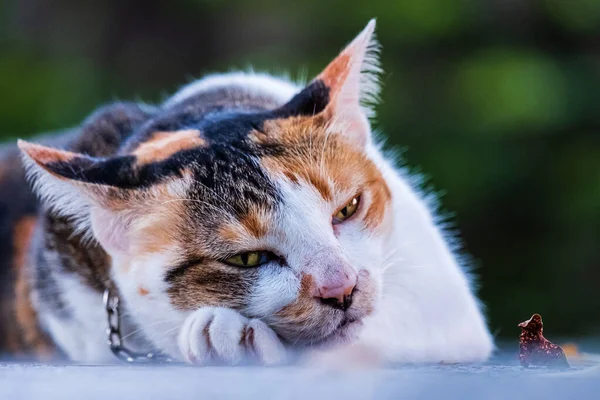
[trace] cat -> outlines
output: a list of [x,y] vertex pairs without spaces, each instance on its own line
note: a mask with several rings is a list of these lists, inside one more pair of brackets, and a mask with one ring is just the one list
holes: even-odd
[[374,20],[315,78],[304,87],[267,75],[243,73],[212,75],[189,84],[160,105],[119,102],[103,106],[72,130],[2,150],[0,185],[2,212],[2,323],[0,350],[8,355],[46,359],[56,356],[79,362],[102,363],[116,360],[106,341],[107,315],[102,302],[103,292],[111,286],[121,301],[124,343],[139,351],[153,349],[177,361],[201,365],[253,363],[271,366],[288,362],[296,355],[341,353],[365,347],[386,362],[481,362],[488,358],[495,347],[470,281],[426,201],[411,184],[411,178],[386,157],[372,134],[370,123],[379,91],[378,46]]

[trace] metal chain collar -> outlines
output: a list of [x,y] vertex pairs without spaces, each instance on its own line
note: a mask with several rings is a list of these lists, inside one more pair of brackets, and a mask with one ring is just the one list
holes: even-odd
[[156,363],[169,363],[173,360],[164,354],[150,352],[146,353],[141,353],[135,352],[126,348],[123,343],[123,339],[121,334],[120,305],[119,297],[108,287],[104,292],[103,300],[107,316],[108,325],[107,332],[107,342],[113,354],[122,361],[129,363],[143,364]]

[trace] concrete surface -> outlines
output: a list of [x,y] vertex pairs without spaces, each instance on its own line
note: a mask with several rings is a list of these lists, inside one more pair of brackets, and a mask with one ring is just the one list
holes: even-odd
[[452,365],[399,367],[395,368],[335,371],[298,368],[294,367],[280,368],[222,367],[198,368],[183,366],[132,366],[122,365],[108,366],[0,364],[0,399],[81,399],[85,400],[108,399],[209,399],[232,398],[273,399],[324,399],[328,400],[417,398],[430,399],[600,399],[600,366],[578,366],[565,371],[557,371],[542,369],[523,369],[511,361],[506,363],[493,363],[475,366]]

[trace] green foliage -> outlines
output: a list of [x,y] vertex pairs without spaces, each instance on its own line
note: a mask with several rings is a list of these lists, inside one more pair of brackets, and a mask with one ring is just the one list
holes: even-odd
[[482,53],[471,56],[458,66],[454,79],[455,113],[462,115],[469,131],[476,134],[493,134],[502,136],[509,132],[519,135],[537,133],[545,129],[560,125],[564,119],[568,101],[566,83],[562,72],[553,60],[531,52],[516,51],[507,49],[486,49]]

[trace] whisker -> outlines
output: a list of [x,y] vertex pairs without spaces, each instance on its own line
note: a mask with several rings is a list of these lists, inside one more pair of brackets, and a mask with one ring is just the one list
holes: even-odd
[[193,182],[200,185],[201,186],[213,194],[214,194],[214,196],[221,200],[223,203],[227,205],[231,208],[231,206],[228,201],[227,201],[214,190],[214,189],[207,186],[205,184],[198,180],[194,178],[192,178]]
[[194,202],[206,205],[207,206],[211,207],[217,211],[222,213],[227,214],[227,211],[224,209],[212,204],[201,200],[195,199],[177,198],[179,199],[172,199],[162,202],[161,205],[164,205],[172,202],[183,201],[190,202]]
[[165,320],[156,322],[145,326],[135,330],[122,337],[121,340],[124,340],[146,329],[162,324],[175,322],[176,320],[177,319],[172,319],[170,320]]
[[164,335],[166,335],[181,328],[181,326],[177,326],[173,328],[167,330],[162,333]]
[[309,129],[309,154],[311,159],[313,156],[313,148],[312,139],[314,128],[315,120],[314,118],[316,110],[316,103],[313,108],[313,111]]
[[395,257],[398,253],[400,249],[401,248],[394,248],[393,250],[386,255],[383,261],[379,267],[379,269],[383,272],[384,272],[390,267],[395,264],[396,260]]

